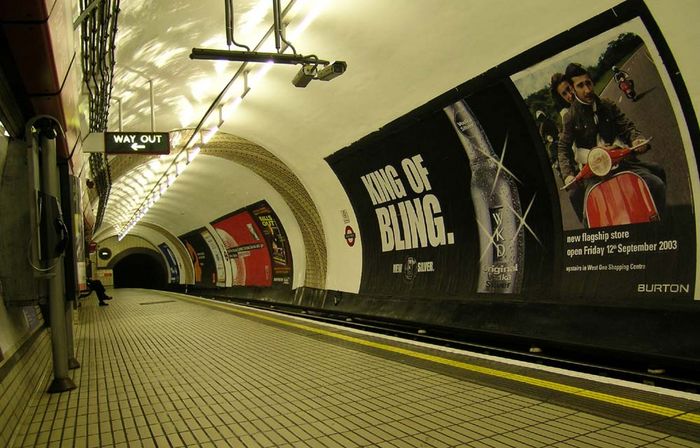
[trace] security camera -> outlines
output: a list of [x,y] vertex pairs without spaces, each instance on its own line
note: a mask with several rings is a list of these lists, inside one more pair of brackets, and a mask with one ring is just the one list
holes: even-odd
[[319,70],[317,74],[317,79],[324,81],[329,81],[342,74],[346,71],[347,67],[347,63],[344,61],[337,61],[327,65]]
[[299,71],[294,77],[292,81],[292,84],[297,87],[303,88],[307,86],[316,76],[317,70],[315,65],[303,65]]

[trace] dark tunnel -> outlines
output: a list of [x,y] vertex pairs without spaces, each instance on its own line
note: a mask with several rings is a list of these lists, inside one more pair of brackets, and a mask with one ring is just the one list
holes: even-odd
[[114,264],[113,268],[114,288],[141,288],[165,290],[167,283],[167,271],[161,260],[147,253],[133,253],[124,257]]

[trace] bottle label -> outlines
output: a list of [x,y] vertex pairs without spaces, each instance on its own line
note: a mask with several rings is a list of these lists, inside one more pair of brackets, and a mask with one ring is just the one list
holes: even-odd
[[491,221],[491,228],[493,229],[492,242],[494,248],[493,255],[493,262],[499,262],[504,260],[506,254],[505,241],[503,234],[503,220],[502,213],[503,207],[499,206],[489,209]]
[[485,278],[485,282],[478,292],[503,293],[510,293],[515,292],[513,283],[518,274],[518,262],[513,263],[514,258],[512,252],[514,248],[508,238],[513,229],[506,228],[503,220],[509,218],[503,214],[508,213],[503,206],[489,207],[489,213],[492,232],[490,238],[490,243],[493,248],[490,262],[485,263],[486,265],[484,269]]

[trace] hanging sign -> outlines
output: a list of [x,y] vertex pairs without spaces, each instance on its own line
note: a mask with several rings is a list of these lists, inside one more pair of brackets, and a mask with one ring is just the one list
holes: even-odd
[[170,141],[168,132],[97,132],[88,134],[83,143],[83,152],[88,153],[127,154],[134,154],[157,155],[170,153]]
[[105,153],[110,154],[170,154],[170,145],[168,133],[112,132],[104,132]]

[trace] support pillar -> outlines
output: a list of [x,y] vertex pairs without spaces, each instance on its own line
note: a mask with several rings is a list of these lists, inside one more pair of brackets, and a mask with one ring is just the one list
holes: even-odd
[[[51,329],[53,368],[54,377],[48,389],[49,394],[71,390],[77,387],[68,374],[69,364],[67,315],[64,287],[63,253],[56,257],[47,257],[46,268],[52,268],[48,280],[49,308],[49,317]],[[47,119],[41,124],[44,126],[35,125],[40,129],[38,135],[41,154],[41,178],[42,192],[50,197],[60,198],[59,174],[57,165],[56,136],[52,122]],[[72,351],[72,327],[71,330],[71,347]],[[54,222],[46,225],[53,226]]]

